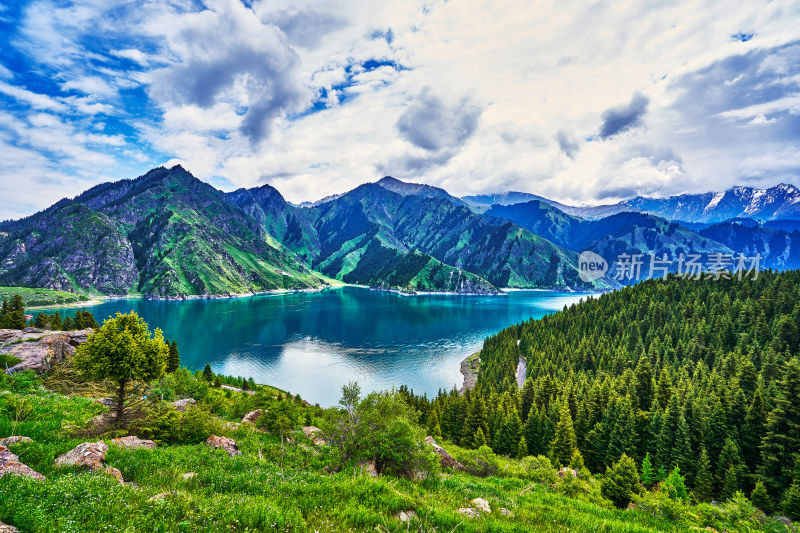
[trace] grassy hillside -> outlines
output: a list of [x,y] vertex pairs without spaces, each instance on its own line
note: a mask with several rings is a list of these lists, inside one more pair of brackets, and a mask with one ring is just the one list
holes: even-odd
[[57,305],[74,304],[88,301],[90,296],[69,292],[46,289],[21,287],[0,287],[0,300],[5,299],[10,300],[12,296],[18,294],[23,297],[23,302],[26,308],[44,307]]
[[[0,478],[0,520],[26,533],[52,531],[384,531],[543,532],[592,531],[644,533],[686,531],[687,524],[739,531],[787,531],[779,526],[757,522],[758,513],[744,500],[721,506],[694,507],[691,522],[677,521],[652,508],[617,509],[601,496],[598,481],[583,471],[576,477],[559,477],[546,458],[509,459],[495,456],[487,448],[473,452],[445,442],[447,449],[468,468],[466,473],[430,467],[409,477],[388,472],[372,478],[354,461],[344,463],[336,445],[314,446],[296,428],[309,423],[329,428],[332,420],[342,420],[343,411],[316,408],[268,387],[256,387],[256,394],[220,389],[182,369],[151,385],[151,400],[142,419],[132,424],[129,432],[158,441],[157,449],[127,450],[111,445],[104,463],[121,471],[126,485],[105,474],[54,468],[53,459],[82,442],[121,436],[126,431],[93,429],[90,419],[107,411],[104,406],[78,394],[101,396],[111,391],[106,384],[81,383],[68,364],[57,367],[44,383],[48,388],[74,394],[70,397],[43,389],[41,379],[29,373],[0,377],[0,435],[26,435],[34,440],[10,448],[26,464],[47,477],[45,482],[9,475]],[[276,417],[265,415],[255,424],[229,425],[257,406],[271,413],[286,413],[293,421],[287,428],[275,429]],[[202,443],[210,433],[235,438],[243,455],[231,457]],[[456,510],[469,507],[473,498],[487,499],[493,512],[468,519]],[[198,399],[198,405],[180,414],[165,403],[187,395]],[[356,412],[366,418],[370,408],[365,398]],[[399,512],[415,512],[408,523],[401,522]],[[390,402],[403,402],[403,395],[387,395]],[[400,428],[396,423],[378,427],[375,436],[387,427]],[[292,442],[282,442],[281,435],[291,436]],[[395,434],[397,443],[403,439],[402,431]]]

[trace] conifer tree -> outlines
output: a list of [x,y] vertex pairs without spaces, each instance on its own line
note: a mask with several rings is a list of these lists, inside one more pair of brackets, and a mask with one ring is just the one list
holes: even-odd
[[694,483],[694,493],[697,499],[702,502],[707,502],[711,500],[713,496],[713,479],[711,471],[711,466],[708,454],[705,448],[703,448],[698,459]]
[[642,470],[641,481],[646,487],[650,487],[655,484],[656,480],[656,474],[653,468],[649,452],[645,456],[642,462]]
[[436,439],[442,440],[442,433],[437,410],[435,408],[429,413],[428,417],[426,429],[428,435],[432,436],[435,440]]
[[213,381],[214,375],[212,369],[210,365],[211,364],[206,364],[202,373],[203,379],[209,382]]
[[524,435],[520,437],[520,440],[517,447],[517,454],[516,459],[522,459],[528,455],[527,443],[525,439]]
[[760,445],[766,432],[766,425],[767,415],[762,391],[759,386],[755,391],[743,425],[740,432],[741,453],[744,463],[753,469],[761,460]]
[[550,442],[550,456],[554,463],[567,464],[577,448],[577,443],[572,420],[567,404],[563,403],[559,413],[559,418],[554,439]]
[[[738,448],[734,440],[729,438],[725,442],[725,444],[722,450],[717,464],[716,477],[716,485],[721,491],[725,485],[727,480],[733,476],[733,479],[737,484],[738,489],[738,470],[741,460]],[[730,473],[732,468],[733,474]]]
[[634,460],[624,454],[617,463],[607,469],[605,477],[601,480],[601,492],[603,496],[610,500],[618,507],[623,508],[628,505],[633,495],[640,493],[639,477]]
[[767,488],[774,494],[779,494],[788,488],[792,480],[794,463],[794,455],[800,448],[800,363],[797,358],[792,358],[786,365],[784,376],[781,382],[778,400],[774,409],[769,413],[761,448],[762,456],[762,465],[761,474]]
[[795,521],[800,521],[800,482],[795,481],[785,493],[783,501],[783,512],[791,519]]
[[736,492],[739,491],[740,485],[740,476],[739,474],[740,470],[738,465],[732,465],[725,471],[724,479],[720,493],[720,500],[725,501],[731,499]]
[[518,447],[520,439],[523,436],[521,422],[517,413],[516,409],[512,407],[505,419],[496,438],[497,444],[494,448],[495,453],[516,457],[519,451]]
[[487,440],[484,432],[482,427],[479,426],[471,440],[471,443],[476,449],[487,445]]
[[60,313],[56,312],[49,316],[49,329],[55,331],[60,331],[63,329],[63,325]]
[[8,305],[8,310],[5,314],[5,327],[9,329],[23,329],[26,327],[24,303],[21,295],[15,293],[12,297]]
[[488,441],[489,430],[487,421],[486,408],[482,393],[475,392],[469,407],[469,412],[463,426],[461,444],[468,448],[475,448],[480,447],[475,444],[474,440],[478,429],[481,429],[485,441]]
[[34,323],[36,328],[43,329],[47,329],[49,325],[49,321],[46,314],[41,312],[36,315]]
[[176,340],[172,340],[169,344],[169,352],[167,366],[167,372],[171,373],[177,370],[180,366],[180,358]]
[[750,499],[754,506],[759,509],[767,515],[771,514],[772,510],[772,504],[766,489],[762,481],[758,480],[756,483],[755,487],[752,492]]
[[534,383],[532,378],[528,377],[523,386],[521,397],[520,409],[521,419],[524,423],[527,421],[532,404],[533,405],[535,397]]

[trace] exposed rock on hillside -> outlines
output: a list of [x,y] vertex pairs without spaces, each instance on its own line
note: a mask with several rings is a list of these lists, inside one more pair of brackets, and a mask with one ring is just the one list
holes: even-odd
[[152,449],[156,447],[156,443],[154,441],[140,438],[135,436],[127,436],[125,437],[112,439],[112,443],[118,446],[129,449],[143,448]]
[[58,457],[54,462],[55,466],[66,467],[78,467],[86,469],[105,473],[114,477],[121,483],[123,482],[122,474],[118,469],[111,467],[105,466],[103,462],[108,450],[108,445],[101,441],[95,442],[88,442],[80,444],[68,452]]
[[6,370],[10,373],[31,370],[41,373],[48,371],[51,367],[74,354],[76,347],[86,342],[89,334],[94,332],[90,329],[75,331],[53,331],[34,328],[26,328],[22,330],[14,330],[4,329],[0,330],[0,353],[9,354],[22,361]]
[[10,452],[6,446],[0,445],[0,478],[7,474],[11,474],[29,477],[42,480],[46,478],[20,462],[18,456]]
[[237,443],[232,439],[225,437],[212,435],[207,439],[206,444],[216,449],[223,448],[230,456],[241,455],[241,453],[238,449]]

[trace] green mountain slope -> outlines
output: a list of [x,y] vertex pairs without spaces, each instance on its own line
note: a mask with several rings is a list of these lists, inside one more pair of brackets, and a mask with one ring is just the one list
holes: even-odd
[[325,283],[289,253],[273,245],[262,226],[226,198],[224,194],[177,166],[170,169],[158,168],[137,179],[99,185],[74,199],[60,202],[53,207],[32,217],[0,226],[7,234],[0,243],[3,271],[0,275],[0,283],[117,294],[140,292],[150,297],[182,297],[194,295],[224,295],[277,289],[318,287]]
[[[345,281],[375,284],[376,264],[383,262],[390,264],[382,273],[399,268],[406,271],[413,265],[424,265],[418,255],[429,256],[441,264],[439,279],[451,280],[469,273],[496,287],[579,289],[608,288],[604,283],[586,284],[579,280],[576,269],[577,255],[510,222],[475,214],[460,200],[435,187],[407,183],[387,177],[376,183],[365,184],[347,193],[313,207],[303,208],[275,202],[273,193],[261,201],[256,197],[262,190],[236,191],[236,201],[241,207],[264,214],[265,226],[279,240],[308,262],[313,268],[325,274]],[[433,290],[451,290],[447,284],[443,286],[420,268],[415,275]]]

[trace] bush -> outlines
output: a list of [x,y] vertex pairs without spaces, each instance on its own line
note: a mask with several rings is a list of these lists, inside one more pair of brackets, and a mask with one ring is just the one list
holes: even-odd
[[490,447],[484,445],[475,450],[461,450],[455,453],[455,457],[465,468],[469,474],[482,477],[497,476],[502,474],[508,469],[509,463],[508,459],[500,457],[494,453]]
[[438,456],[431,447],[424,444],[425,432],[416,423],[418,416],[398,393],[373,393],[358,402],[358,389],[343,400],[346,410],[330,410],[323,429],[336,453],[333,459],[335,467],[339,468],[345,465],[374,460],[377,471],[407,477],[435,475],[440,469]]
[[601,491],[603,496],[611,501],[618,507],[626,507],[631,500],[632,496],[640,492],[639,476],[635,462],[624,453],[619,461],[615,464],[607,469],[606,475],[601,482]]
[[538,456],[530,456],[526,457],[522,460],[523,478],[539,483],[555,486],[559,479],[555,468],[547,457],[540,455]]

